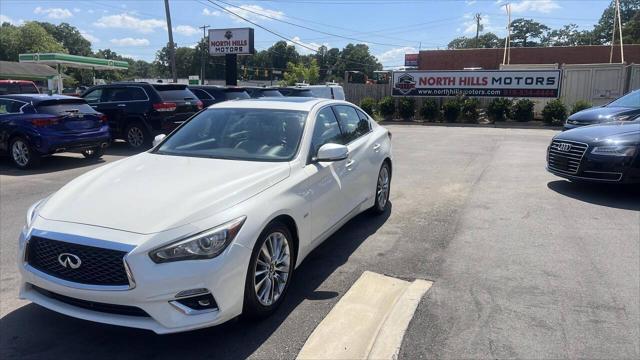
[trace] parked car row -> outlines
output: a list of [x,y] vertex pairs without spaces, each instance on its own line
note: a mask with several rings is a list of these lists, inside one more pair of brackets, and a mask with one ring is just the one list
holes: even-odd
[[89,158],[100,158],[111,140],[124,139],[133,149],[144,149],[149,147],[155,134],[169,133],[203,108],[222,101],[266,97],[309,96],[344,100],[344,93],[341,87],[336,85],[298,86],[289,88],[257,87],[188,86],[184,84],[153,84],[141,82],[123,82],[93,86],[80,95],[69,91],[72,96],[58,95],[39,95],[36,86],[30,81],[6,80],[0,82],[0,146],[0,152],[8,153],[15,165],[22,169],[36,166],[41,158],[58,152],[77,151]]

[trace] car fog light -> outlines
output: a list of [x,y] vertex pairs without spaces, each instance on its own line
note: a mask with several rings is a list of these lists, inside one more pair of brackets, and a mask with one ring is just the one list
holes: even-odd
[[178,310],[187,315],[194,315],[202,313],[211,312],[217,310],[218,308],[214,298],[213,298],[212,294],[208,293],[207,294],[199,295],[186,298],[177,299],[173,301],[168,302]]

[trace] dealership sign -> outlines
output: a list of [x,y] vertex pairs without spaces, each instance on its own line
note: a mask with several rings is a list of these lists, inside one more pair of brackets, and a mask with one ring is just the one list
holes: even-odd
[[474,97],[529,97],[558,98],[560,88],[560,70],[518,70],[500,71],[481,70],[477,71],[401,71],[393,73],[392,96],[417,96],[426,97],[455,96],[461,94]]
[[254,52],[254,28],[233,28],[231,29],[209,29],[209,53],[213,56],[220,56],[228,54],[249,55]]

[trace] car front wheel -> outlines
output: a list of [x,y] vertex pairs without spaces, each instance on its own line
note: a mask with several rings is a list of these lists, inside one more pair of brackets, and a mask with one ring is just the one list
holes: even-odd
[[14,164],[20,169],[27,169],[38,165],[40,161],[40,153],[39,155],[23,137],[17,137],[12,139],[10,145],[10,152],[11,158]]
[[290,231],[283,223],[275,222],[269,225],[262,233],[254,247],[249,265],[246,282],[244,305],[243,313],[250,317],[265,317],[272,314],[282,302],[291,281],[295,264],[295,254],[293,250],[293,239]]

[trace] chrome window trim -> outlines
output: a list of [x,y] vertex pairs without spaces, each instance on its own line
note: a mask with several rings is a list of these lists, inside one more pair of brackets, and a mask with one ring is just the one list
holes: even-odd
[[[136,246],[76,235],[33,229],[29,233],[25,242],[23,264],[25,270],[30,272],[39,277],[56,284],[76,289],[102,291],[122,291],[134,289],[137,286],[127,260],[129,252]],[[82,245],[108,249],[128,252],[123,258],[123,264],[128,279],[129,285],[95,285],[78,283],[62,279],[45,273],[29,265],[27,261],[27,250],[31,236],[35,236]]]

